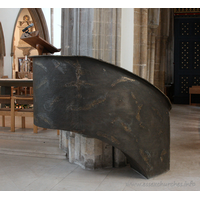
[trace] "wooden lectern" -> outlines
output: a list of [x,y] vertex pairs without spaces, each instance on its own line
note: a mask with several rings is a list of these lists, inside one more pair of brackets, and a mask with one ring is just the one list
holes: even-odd
[[53,54],[55,52],[60,52],[61,50],[62,49],[58,49],[39,36],[39,31],[33,31],[35,32],[26,33],[28,32],[23,33],[20,39],[27,43],[38,50],[38,54],[41,55],[44,53],[49,53]]

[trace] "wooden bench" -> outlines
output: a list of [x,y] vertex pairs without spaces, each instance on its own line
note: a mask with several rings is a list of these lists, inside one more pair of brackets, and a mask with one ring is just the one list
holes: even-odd
[[200,105],[200,101],[199,103],[192,103],[191,100],[191,95],[194,94],[200,94],[200,86],[193,86],[189,88],[189,104],[192,105]]

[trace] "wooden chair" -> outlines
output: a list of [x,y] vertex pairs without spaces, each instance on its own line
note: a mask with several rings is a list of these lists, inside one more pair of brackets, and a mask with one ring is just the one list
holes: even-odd
[[[12,93],[11,95],[0,95],[0,102],[1,106],[0,110],[0,114],[2,117],[2,127],[5,127],[5,116],[11,116],[11,108],[9,107],[3,107],[3,105],[10,105],[11,103],[11,97]],[[0,78],[6,79],[9,77],[6,75],[5,75]],[[17,88],[14,89],[17,90]]]
[[[5,116],[11,116],[11,108],[10,108],[2,107],[4,108],[0,108],[0,114],[2,117],[2,127],[5,127]],[[0,100],[1,106],[4,104],[9,104],[10,106],[11,100],[11,96],[9,95],[0,95]]]
[[[2,127],[5,127],[5,116],[11,116],[11,98],[12,94],[10,95],[0,95],[0,100],[1,106],[5,104],[10,106],[8,107],[1,107],[0,110],[0,114],[2,117]],[[14,107],[15,111],[20,110],[15,108]]]
[[[20,87],[14,87],[13,89],[13,93],[15,90],[16,94],[18,94],[19,96]],[[0,78],[4,79],[8,79],[8,77],[9,76],[5,75]]]
[[[33,97],[32,95],[28,96],[20,95],[12,95],[11,98],[11,132],[15,132],[15,116],[20,116],[21,118],[22,128],[25,128],[25,117],[34,117],[33,111],[34,110],[30,108],[26,109],[15,109],[15,103],[20,104],[33,104]],[[37,125],[36,127],[33,123],[33,132],[35,133],[39,132],[37,130]],[[12,90],[14,88],[11,88],[11,92]]]

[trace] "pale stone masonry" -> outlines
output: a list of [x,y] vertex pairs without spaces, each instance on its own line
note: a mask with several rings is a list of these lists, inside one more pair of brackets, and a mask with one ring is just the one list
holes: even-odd
[[[63,28],[62,33],[62,55],[75,55],[88,56],[103,60],[116,65],[120,65],[121,24],[121,9],[103,8],[88,9],[84,8],[75,8],[71,9],[62,9],[62,24]],[[66,131],[61,131],[60,140],[60,147],[65,151],[70,162],[78,164],[84,168],[91,169],[105,167],[120,166],[126,164],[126,158],[119,150],[97,139],[87,137],[79,134]]]

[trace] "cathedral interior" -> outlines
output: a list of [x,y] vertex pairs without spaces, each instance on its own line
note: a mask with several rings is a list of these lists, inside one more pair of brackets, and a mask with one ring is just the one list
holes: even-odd
[[[1,90],[0,101],[1,105],[0,114],[0,177],[0,191],[8,190],[19,191],[29,190],[78,191],[187,191],[199,190],[200,182],[198,177],[199,169],[200,120],[199,116],[200,94],[200,8],[48,8],[0,8],[0,84]],[[39,33],[36,39],[43,41],[42,46],[28,44],[22,36],[33,38],[34,33]],[[54,47],[55,53],[47,52],[49,46]],[[5,20],[9,17],[10,21]]]

